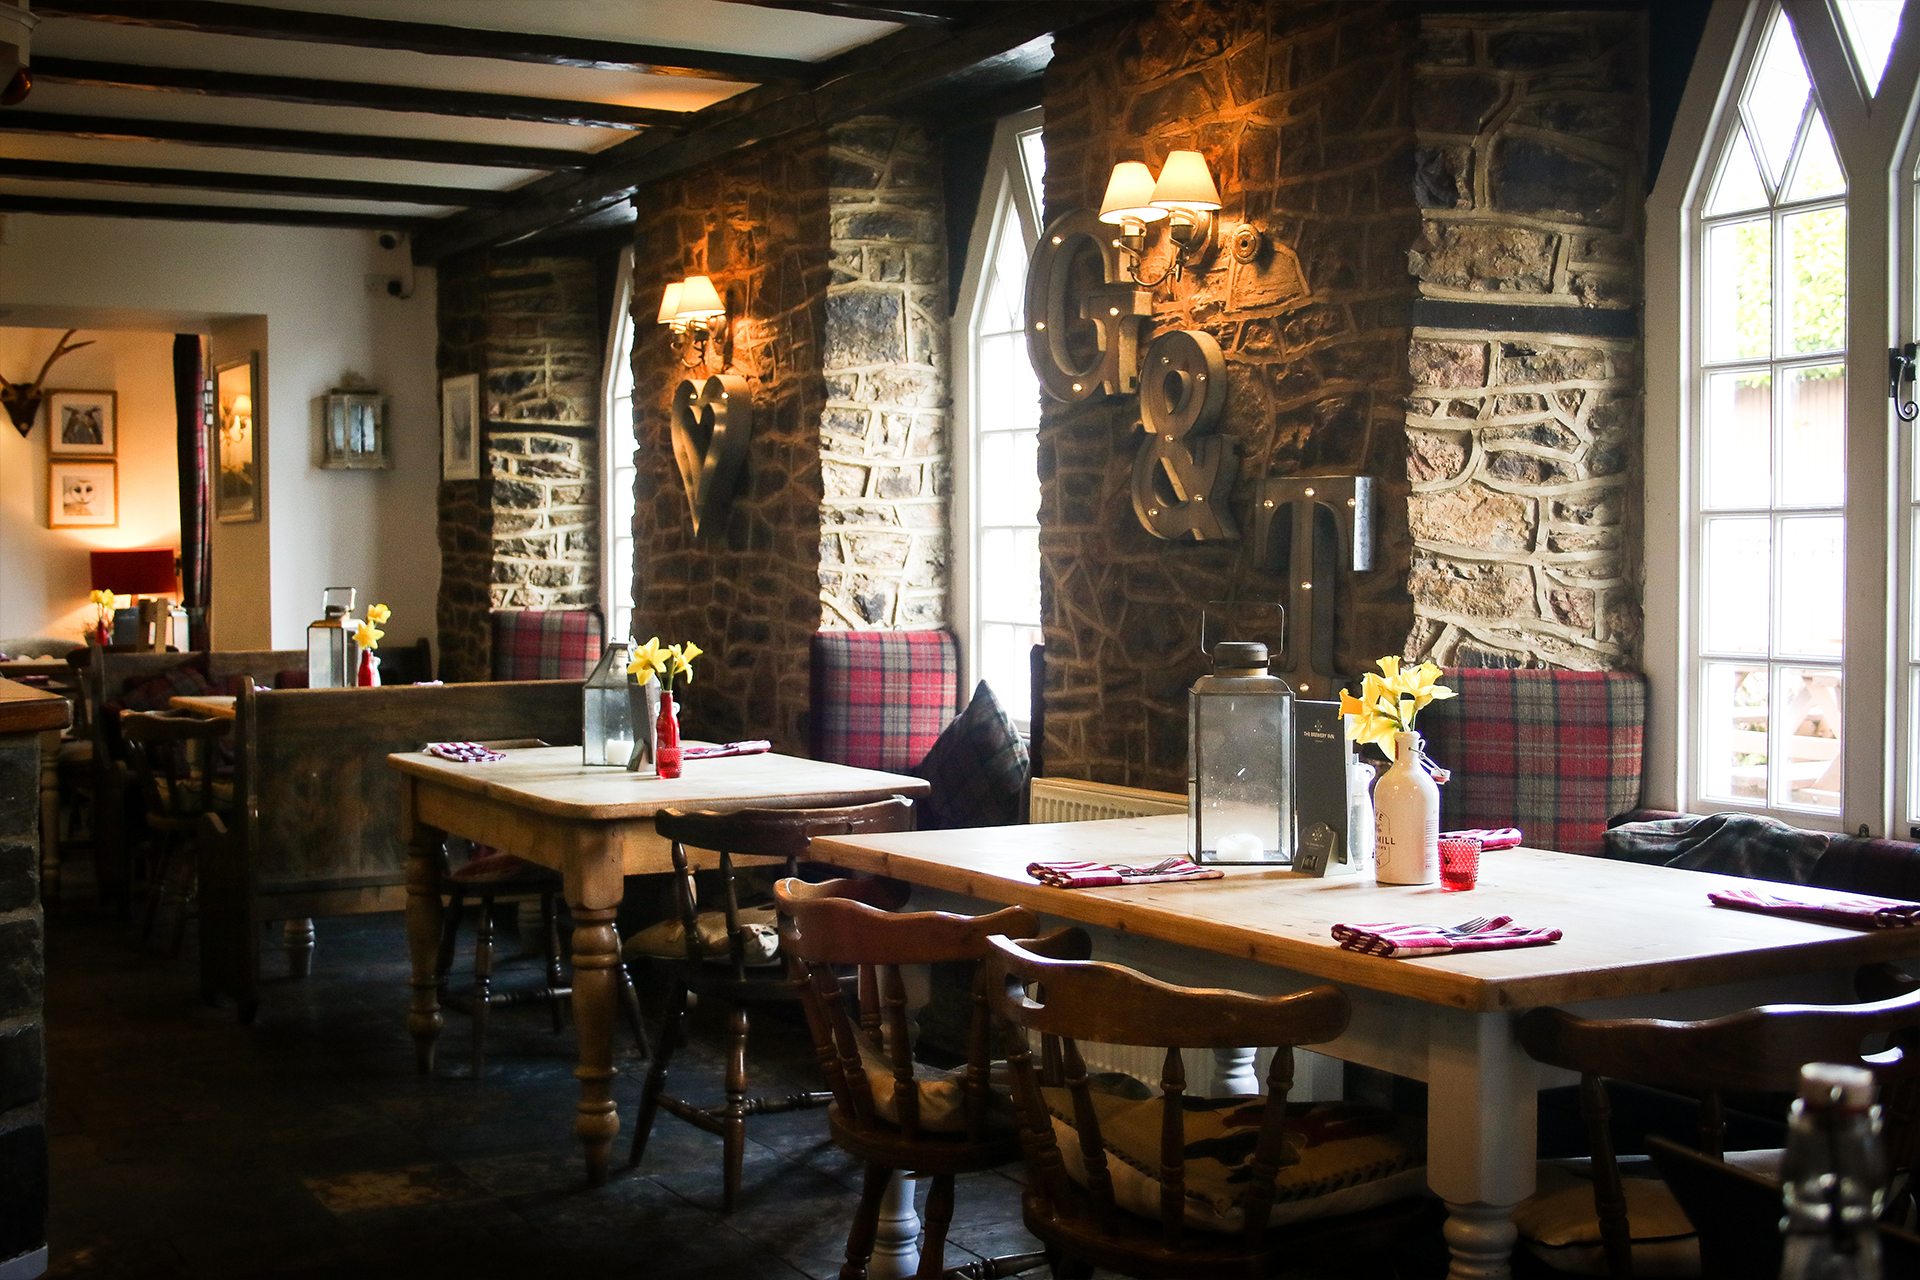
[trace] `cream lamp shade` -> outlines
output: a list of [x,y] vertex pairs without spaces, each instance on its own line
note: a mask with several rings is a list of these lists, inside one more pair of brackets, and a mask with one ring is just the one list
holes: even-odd
[[1157,221],[1168,216],[1167,210],[1155,207],[1150,201],[1155,186],[1153,174],[1146,164],[1138,161],[1116,163],[1110,178],[1099,215],[1100,222],[1119,224],[1129,219],[1141,222]]
[[676,319],[683,289],[683,282],[673,282],[666,285],[657,317],[657,323],[668,324]]
[[704,275],[688,276],[681,286],[676,318],[683,321],[707,321],[725,315],[725,309],[710,278]]
[[231,414],[236,418],[251,416],[253,407],[250,396],[243,393],[235,396],[231,404]]
[[1151,194],[1150,203],[1163,209],[1198,212],[1218,210],[1221,206],[1218,192],[1203,155],[1197,151],[1181,150],[1170,153]]

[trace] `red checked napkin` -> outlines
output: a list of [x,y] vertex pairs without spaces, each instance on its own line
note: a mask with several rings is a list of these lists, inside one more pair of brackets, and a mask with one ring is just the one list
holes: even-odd
[[682,759],[708,759],[770,752],[771,743],[766,740],[751,740],[732,743],[684,747]]
[[445,742],[426,744],[425,753],[460,763],[478,763],[497,762],[506,758],[505,754],[472,742]]
[[1075,861],[1037,862],[1028,865],[1027,874],[1042,883],[1061,888],[1083,888],[1222,878],[1225,874],[1219,868],[1200,867],[1184,856],[1174,856],[1144,867]]
[[1523,842],[1522,830],[1512,827],[1493,829],[1469,829],[1439,833],[1441,839],[1456,838],[1470,838],[1479,839],[1482,851],[1517,847]]
[[1528,929],[1512,926],[1511,916],[1500,916],[1454,928],[1425,924],[1335,924],[1330,933],[1343,949],[1390,958],[1406,958],[1442,954],[1538,946],[1557,942],[1563,936],[1559,929]]
[[1821,901],[1810,901],[1779,894],[1740,889],[1709,890],[1708,898],[1714,906],[1782,916],[1811,922],[1851,927],[1886,928],[1920,925],[1920,903],[1868,896],[1859,896]]

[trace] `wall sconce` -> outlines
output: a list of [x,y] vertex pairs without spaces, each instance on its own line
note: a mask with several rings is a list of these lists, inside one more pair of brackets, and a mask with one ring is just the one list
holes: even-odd
[[[1098,218],[1103,222],[1121,226],[1122,234],[1113,243],[1129,255],[1128,276],[1136,283],[1152,289],[1170,278],[1180,280],[1185,263],[1202,259],[1212,250],[1220,198],[1202,153],[1179,149],[1169,154],[1157,181],[1146,164],[1136,161],[1119,162],[1113,169]],[[1140,266],[1145,253],[1147,224],[1167,219],[1173,247],[1169,268],[1152,281],[1141,279]]]
[[[666,286],[657,318],[658,323],[669,325],[680,350],[680,362],[683,367],[692,368],[705,365],[710,340],[717,348],[725,328],[726,307],[709,276],[695,275]],[[725,352],[716,352],[723,356],[723,370],[728,362]],[[695,353],[695,358],[689,360],[688,353]]]

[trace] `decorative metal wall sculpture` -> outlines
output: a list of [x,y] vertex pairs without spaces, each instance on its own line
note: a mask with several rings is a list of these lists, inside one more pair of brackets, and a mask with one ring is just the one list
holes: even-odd
[[[1374,548],[1373,480],[1363,476],[1289,476],[1264,478],[1256,486],[1254,514],[1255,557],[1259,566],[1287,574],[1286,644],[1275,671],[1305,697],[1326,699],[1345,678],[1335,670],[1334,629],[1337,581],[1342,564],[1358,572],[1372,569]],[[1273,566],[1275,529],[1285,530],[1285,564]],[[1285,526],[1275,518],[1285,514]]]
[[1215,434],[1227,394],[1224,360],[1218,343],[1204,331],[1170,330],[1156,337],[1145,354],[1140,399],[1142,427],[1147,435],[1135,460],[1131,493],[1136,516],[1149,532],[1162,539],[1189,537],[1199,541],[1233,540],[1240,536],[1228,503],[1239,465],[1239,441]]
[[700,382],[683,380],[675,390],[670,417],[674,453],[688,497],[695,535],[706,525],[721,523],[731,502],[747,454],[753,423],[753,403],[746,379],[730,374],[715,374]]
[[[1111,228],[1101,223],[1094,211],[1082,209],[1060,215],[1043,231],[1030,262],[1025,293],[1029,358],[1045,392],[1056,400],[1070,403],[1085,400],[1102,391],[1116,396],[1136,391],[1138,326],[1151,312],[1151,293],[1124,278]],[[1096,325],[1098,350],[1076,357],[1071,344],[1071,321],[1078,317]],[[1098,281],[1089,279],[1089,253],[1096,255],[1101,269]]]

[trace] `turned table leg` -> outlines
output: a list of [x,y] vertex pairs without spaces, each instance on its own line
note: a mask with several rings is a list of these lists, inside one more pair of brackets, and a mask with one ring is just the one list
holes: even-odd
[[310,976],[316,936],[313,918],[290,918],[283,922],[283,945],[287,955],[289,977],[304,978]]
[[920,1253],[917,1243],[920,1232],[920,1220],[916,1209],[914,1183],[901,1171],[895,1171],[890,1178],[880,1209],[873,1252],[867,1271],[867,1280],[904,1280],[917,1274],[920,1262]]
[[425,1075],[433,1072],[436,1043],[444,1022],[439,1003],[436,964],[442,925],[440,870],[445,833],[431,827],[413,826],[409,840],[406,922],[411,970],[408,1027],[415,1042],[418,1071]]
[[578,1043],[578,1059],[575,1074],[581,1085],[574,1130],[582,1146],[590,1185],[600,1185],[606,1181],[611,1147],[621,1125],[612,1093],[616,1071],[612,1064],[612,1030],[616,1006],[619,939],[614,923],[623,887],[620,857],[600,841],[589,840],[569,853],[564,875],[566,898],[575,924],[572,939],[572,1000]]
[[1540,1069],[1517,1044],[1512,1028],[1513,1014],[1436,1009],[1430,1024],[1429,1050],[1428,1183],[1450,1210],[1444,1232],[1452,1257],[1448,1280],[1509,1280],[1510,1258],[1517,1236],[1512,1220],[1512,1209],[1534,1190],[1535,1126]]

